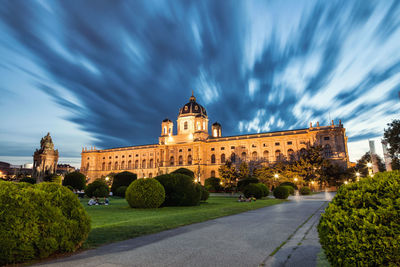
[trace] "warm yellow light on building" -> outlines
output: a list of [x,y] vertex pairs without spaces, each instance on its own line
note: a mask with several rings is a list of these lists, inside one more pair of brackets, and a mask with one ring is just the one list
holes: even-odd
[[298,178],[294,178],[294,181],[297,182],[298,180]]

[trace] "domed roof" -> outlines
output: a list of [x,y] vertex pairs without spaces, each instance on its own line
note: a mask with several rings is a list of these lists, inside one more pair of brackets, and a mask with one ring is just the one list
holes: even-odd
[[192,96],[190,97],[189,102],[184,105],[180,110],[179,112],[179,116],[184,116],[193,115],[197,117],[201,116],[203,117],[207,117],[206,109],[202,106],[196,102],[196,98],[194,96],[192,91]]

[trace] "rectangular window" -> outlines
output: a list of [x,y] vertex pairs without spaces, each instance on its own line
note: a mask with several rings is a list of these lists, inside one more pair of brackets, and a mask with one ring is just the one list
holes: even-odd
[[125,158],[124,154],[122,157],[123,158]]
[[132,157],[132,155],[129,155],[129,157]]
[[188,151],[189,153],[191,150],[191,148],[189,148]]
[[288,145],[292,145],[292,141],[288,141],[287,143]]
[[115,158],[118,158],[118,156],[115,156]]
[[231,149],[235,149],[235,146],[231,146]]
[[222,147],[221,146],[221,150],[224,150],[226,148]]
[[251,147],[256,148],[256,145],[254,144],[251,145],[253,146]]
[[306,142],[304,141],[300,141],[300,144],[306,144]]
[[215,149],[216,148],[211,148],[211,151],[214,151]]
[[331,138],[327,137],[324,137],[324,140],[329,140]]
[[267,147],[267,143],[266,145],[264,142],[263,147]]
[[138,157],[140,155],[137,154],[134,156]]
[[277,142],[276,141],[275,146],[279,146],[280,144],[281,143]]
[[179,152],[182,152],[182,149],[179,149]]

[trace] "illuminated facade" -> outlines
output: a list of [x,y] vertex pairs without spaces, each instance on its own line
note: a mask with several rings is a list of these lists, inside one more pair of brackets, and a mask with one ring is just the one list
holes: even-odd
[[339,120],[338,126],[333,123],[329,126],[319,126],[319,122],[314,128],[311,123],[309,128],[293,130],[222,137],[222,127],[218,122],[211,125],[211,134],[209,134],[208,118],[205,108],[196,102],[196,98],[192,95],[188,102],[180,109],[177,121],[177,134],[174,135],[174,123],[168,119],[163,120],[161,124],[161,134],[158,144],[107,149],[100,150],[93,148],[82,150],[81,171],[91,180],[105,176],[111,172],[130,171],[137,174],[139,178],[152,177],[170,172],[182,167],[192,170],[195,174],[197,179],[203,184],[205,179],[213,176],[218,177],[218,168],[228,160],[233,161],[258,161],[264,164],[271,164],[284,157],[288,158],[302,149],[306,149],[309,144],[321,145],[324,149],[324,156],[333,162],[344,167],[348,166],[349,162],[345,129]]

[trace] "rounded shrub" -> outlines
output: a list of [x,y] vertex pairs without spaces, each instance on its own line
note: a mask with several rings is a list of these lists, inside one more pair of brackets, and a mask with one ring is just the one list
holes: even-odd
[[264,197],[268,196],[269,194],[269,190],[268,188],[265,184],[261,183],[257,183],[256,185],[262,190],[263,196]]
[[221,185],[220,184],[221,180],[219,178],[213,177],[209,177],[211,178],[206,179],[204,185],[206,189],[210,191],[214,191],[217,192],[222,190],[223,189]]
[[56,253],[74,252],[86,239],[90,230],[90,222],[89,217],[77,198],[71,191],[66,188],[54,183],[42,183],[34,186],[30,185],[22,185],[25,183],[2,182],[0,188],[0,212],[1,216],[0,223],[0,265],[16,263],[36,259],[44,258]]
[[128,187],[133,181],[137,180],[137,175],[133,173],[126,171],[118,173],[114,176],[112,185],[111,187],[111,191],[114,193],[112,194],[116,194],[116,191],[119,187],[124,186]]
[[131,183],[131,185],[127,188],[125,197],[127,201],[132,208],[157,208],[164,202],[165,198],[165,191],[162,185],[155,179],[140,179],[135,181]]
[[117,196],[125,198],[125,194],[128,187],[126,186],[121,186],[117,188],[115,192],[115,196]]
[[256,184],[260,182],[259,181],[257,178],[253,177],[248,177],[243,179],[242,179],[238,181],[237,186],[239,191],[245,190],[243,189],[248,185],[252,183]]
[[62,183],[62,176],[55,174],[51,174],[46,176],[43,178],[43,181],[48,182],[52,182],[60,184]]
[[186,175],[177,173],[172,173],[170,174],[160,175],[155,178],[162,184],[165,190],[165,200],[162,206],[192,206],[199,205],[201,196],[201,192],[199,188],[196,183],[194,183],[192,178]]
[[176,170],[171,173],[178,173],[186,175],[191,177],[194,178],[194,172],[186,168],[180,168]]
[[263,190],[258,184],[252,183],[251,183],[244,187],[244,189],[242,191],[246,198],[253,197],[254,197],[257,199],[261,199],[263,196]]
[[108,186],[103,180],[99,179],[97,179],[88,185],[85,190],[85,194],[89,197],[105,197],[109,196],[109,190]]
[[75,189],[81,190],[85,189],[86,181],[86,176],[83,174],[77,171],[66,174],[65,176],[62,184],[65,186],[69,185],[73,187]]
[[359,182],[340,187],[336,195],[325,211],[322,215],[318,227],[320,242],[330,263],[334,266],[400,266],[400,171],[391,171],[393,172],[376,173],[373,178],[367,178],[363,179]]
[[294,183],[290,182],[284,182],[279,185],[280,186],[290,186],[295,189],[299,189],[298,188]]
[[311,189],[309,187],[305,186],[301,188],[300,187],[299,193],[302,195],[310,195],[311,193]]
[[294,195],[294,187],[286,185],[286,186],[283,187],[287,187],[289,189],[289,193],[290,195]]
[[279,186],[275,188],[273,192],[274,197],[280,199],[287,199],[289,195],[290,191],[290,187],[286,186]]
[[199,200],[204,201],[206,201],[209,197],[210,193],[209,192],[205,187],[206,186],[201,186],[200,184],[201,188],[201,199]]

